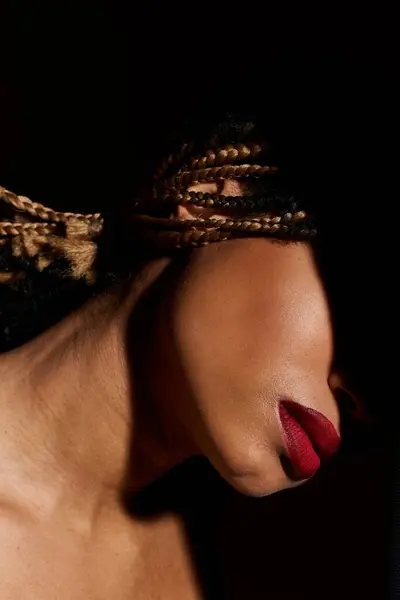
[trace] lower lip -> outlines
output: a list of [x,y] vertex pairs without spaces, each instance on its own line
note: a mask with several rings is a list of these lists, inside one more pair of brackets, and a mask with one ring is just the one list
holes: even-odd
[[279,413],[282,426],[288,454],[294,470],[294,478],[299,480],[312,478],[320,467],[321,461],[314,449],[312,443],[304,430],[300,425],[289,413],[283,404],[279,405]]
[[279,408],[279,412],[284,433],[289,457],[295,470],[295,478],[305,479],[312,477],[320,466],[321,460],[326,460],[335,454],[339,448],[341,440],[333,424],[321,413],[292,401],[281,401]]

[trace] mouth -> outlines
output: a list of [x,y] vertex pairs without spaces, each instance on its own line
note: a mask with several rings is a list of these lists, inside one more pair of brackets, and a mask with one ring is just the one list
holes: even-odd
[[297,480],[308,479],[315,475],[322,462],[330,458],[338,451],[341,440],[333,424],[323,415],[317,411],[292,401],[281,401],[279,407],[279,414],[286,444],[288,454],[294,473],[293,478]]

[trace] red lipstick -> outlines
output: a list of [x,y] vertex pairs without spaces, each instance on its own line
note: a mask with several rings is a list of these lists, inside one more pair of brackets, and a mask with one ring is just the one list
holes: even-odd
[[289,457],[295,470],[296,477],[300,479],[307,479],[313,476],[320,466],[321,460],[326,460],[336,453],[340,444],[340,438],[333,424],[323,415],[317,411],[292,401],[282,401],[279,406],[279,413]]

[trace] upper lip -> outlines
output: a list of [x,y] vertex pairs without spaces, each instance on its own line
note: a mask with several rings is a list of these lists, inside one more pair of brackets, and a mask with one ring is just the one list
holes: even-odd
[[328,459],[337,452],[341,440],[333,424],[323,415],[314,409],[301,405],[293,401],[285,400],[280,402],[279,409],[280,418],[284,433],[288,454],[295,470],[296,478],[304,479],[313,476],[318,469],[321,461]]

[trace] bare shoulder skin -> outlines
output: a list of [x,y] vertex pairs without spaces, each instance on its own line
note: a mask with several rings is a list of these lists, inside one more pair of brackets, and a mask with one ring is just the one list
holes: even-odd
[[[127,510],[124,499],[139,492],[190,457],[206,457],[228,485],[246,496],[260,497],[294,487],[312,477],[327,457],[315,430],[315,419],[319,419],[333,438],[340,435],[340,416],[335,394],[346,386],[337,360],[333,369],[333,334],[328,303],[311,248],[305,243],[281,244],[265,239],[240,239],[195,250],[184,264],[162,257],[147,263],[127,290],[105,293],[26,345],[0,357],[1,396],[0,401],[0,577],[3,600],[15,600],[22,595],[33,599],[82,600],[193,600],[203,598],[181,516],[167,511],[149,520]],[[316,451],[305,465],[294,434],[295,419],[310,418],[303,426],[314,430]]]

